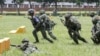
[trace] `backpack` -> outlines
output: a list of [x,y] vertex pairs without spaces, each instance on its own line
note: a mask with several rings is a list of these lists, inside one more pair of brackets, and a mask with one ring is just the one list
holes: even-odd
[[81,30],[81,25],[78,20],[74,17],[72,16],[70,19],[71,25],[72,23],[73,28],[75,28],[75,30]]
[[39,22],[40,24],[40,21],[38,17],[34,16],[31,20],[31,21],[33,25],[34,26],[36,26]]

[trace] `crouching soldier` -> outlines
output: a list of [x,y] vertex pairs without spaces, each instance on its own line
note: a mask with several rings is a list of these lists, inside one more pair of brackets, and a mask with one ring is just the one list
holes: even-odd
[[52,32],[52,28],[57,24],[53,22],[55,21],[51,21],[49,17],[46,15],[44,10],[40,10],[40,17],[39,17],[41,21],[45,26],[45,30],[48,32],[49,36],[55,40],[56,40],[56,38],[53,34]]
[[77,20],[75,16],[72,16],[72,13],[67,13],[65,16],[65,23],[64,20],[61,19],[61,22],[67,27],[69,36],[73,39],[76,44],[79,44],[78,39],[86,43],[88,42],[83,38],[81,37],[79,32],[81,29],[81,25]]
[[53,43],[53,41],[48,38],[46,33],[45,30],[45,26],[41,20],[40,21],[39,17],[37,17],[34,15],[35,13],[33,9],[29,9],[28,12],[29,17],[30,16],[29,20],[30,19],[34,28],[33,32],[32,32],[34,37],[36,41],[33,43],[39,43],[39,39],[38,38],[37,33],[39,30],[42,34],[43,38],[47,40],[51,43]]
[[25,39],[23,39],[21,44],[19,45],[12,45],[10,46],[15,47],[21,50],[22,51],[24,56],[27,56],[36,51],[38,51],[38,48],[31,43],[30,44],[29,40]]
[[92,33],[92,39],[91,37],[92,41],[96,44],[99,44],[100,42],[100,16],[99,16],[92,12],[93,13],[90,13],[91,18],[92,16],[92,20],[93,26],[91,31]]

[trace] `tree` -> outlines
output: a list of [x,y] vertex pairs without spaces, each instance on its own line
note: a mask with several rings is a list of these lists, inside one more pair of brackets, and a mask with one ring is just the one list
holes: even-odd
[[14,3],[18,13],[19,16],[20,14],[20,5],[25,1],[23,0],[13,0],[12,2]]
[[59,0],[54,0],[53,2],[55,3],[55,7],[53,13],[53,15],[57,15],[57,1]]
[[30,5],[30,8],[32,8],[31,0],[28,0]]
[[81,10],[82,0],[77,0],[75,1],[78,6],[80,9],[79,13],[81,14]]
[[1,13],[0,14],[3,14],[3,5],[5,4],[5,0],[0,0],[0,1]]
[[100,0],[95,0],[96,4],[96,7],[99,7],[100,3]]
[[37,2],[42,2],[43,4],[42,3],[42,8],[43,10],[48,2],[50,3],[54,3],[55,5],[55,7],[53,13],[54,15],[57,14],[57,2],[61,0],[33,0]]
[[42,3],[42,9],[45,9],[46,5],[49,1],[50,0],[33,0],[40,3]]
[[26,0],[29,2],[30,8],[32,8],[32,4],[30,3],[34,0]]

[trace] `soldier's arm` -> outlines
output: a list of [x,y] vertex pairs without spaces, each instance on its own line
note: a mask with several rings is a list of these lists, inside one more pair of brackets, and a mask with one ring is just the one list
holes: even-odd
[[27,18],[31,20],[33,18],[31,16],[27,16]]
[[40,22],[41,23],[43,23],[43,18],[42,17],[44,16],[39,16]]
[[100,21],[98,21],[96,25],[96,30],[99,31],[100,31]]
[[93,26],[91,31],[93,36],[94,35],[95,35],[96,32],[94,31],[96,30],[95,27],[96,26]]
[[59,18],[61,22],[65,27],[65,20],[61,18],[63,17],[61,16],[59,16],[58,20]]
[[92,36],[95,37],[96,37],[96,33],[97,35],[100,31],[98,31],[96,26],[95,25],[92,29]]
[[100,32],[100,21],[98,21],[95,27],[96,27],[96,33],[95,34],[99,32]]
[[60,19],[61,23],[65,26],[65,21],[62,19]]
[[40,23],[39,23],[34,27],[37,28],[40,26]]

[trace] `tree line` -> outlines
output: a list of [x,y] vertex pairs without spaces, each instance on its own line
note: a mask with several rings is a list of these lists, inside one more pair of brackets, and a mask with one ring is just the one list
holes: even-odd
[[[46,5],[46,3],[50,3],[48,4],[54,3],[55,4],[54,13],[55,15],[57,12],[57,2],[71,2],[75,3],[80,7],[81,4],[85,2],[90,3],[91,3],[95,2],[97,7],[100,5],[100,0],[12,0],[12,3],[14,3],[18,12],[18,15],[20,15],[20,9],[19,11],[20,7],[20,6],[24,1],[28,1],[31,9],[32,7],[31,1],[32,2],[33,1],[42,3],[40,2],[44,3],[42,5],[42,9],[44,9]],[[3,7],[5,3],[6,0],[0,0],[0,5],[1,9],[0,13],[1,12],[0,14],[3,14]]]

